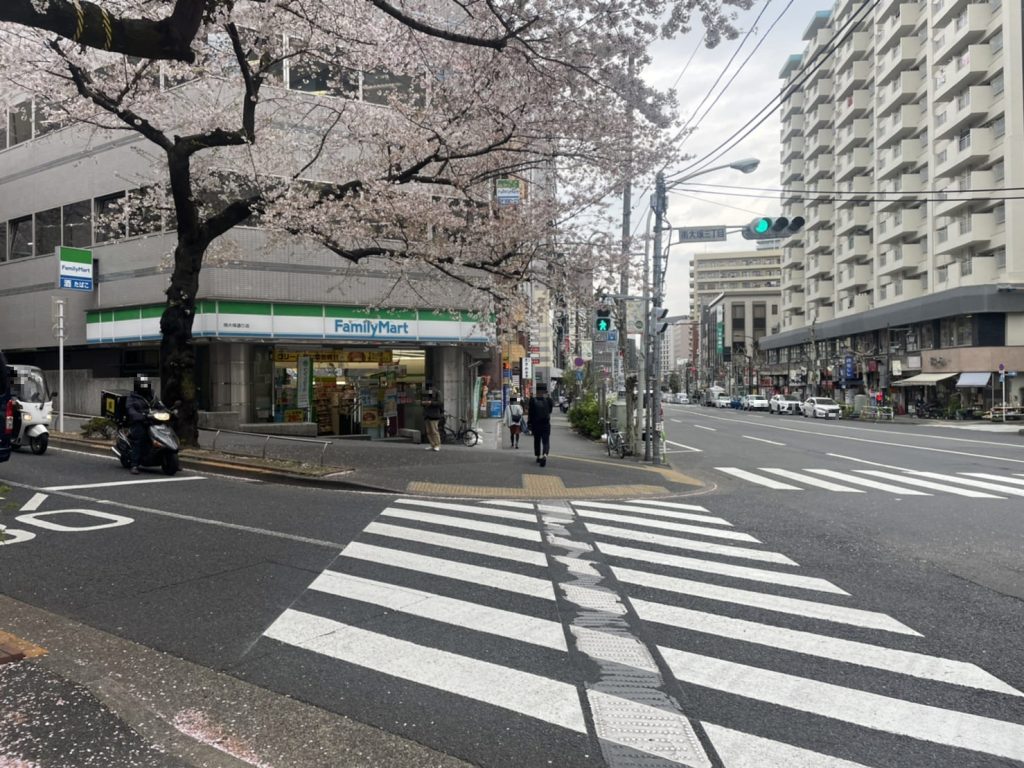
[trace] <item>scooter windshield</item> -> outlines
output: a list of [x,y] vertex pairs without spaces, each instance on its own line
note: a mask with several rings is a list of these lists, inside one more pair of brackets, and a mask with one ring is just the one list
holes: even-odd
[[35,371],[21,372],[13,382],[12,391],[13,396],[23,402],[42,403],[50,400],[46,383],[41,374]]

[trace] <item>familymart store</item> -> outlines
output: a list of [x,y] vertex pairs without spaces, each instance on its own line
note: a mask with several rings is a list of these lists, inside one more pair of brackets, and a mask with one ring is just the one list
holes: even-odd
[[[376,310],[342,306],[205,300],[198,302],[194,324],[200,409],[237,412],[241,422],[315,422],[318,434],[388,436],[405,427],[420,428],[422,392],[429,388],[440,393],[450,414],[467,414],[479,361],[490,359],[494,326],[466,313],[416,309]],[[87,312],[87,340],[90,345],[158,343],[162,304]]]

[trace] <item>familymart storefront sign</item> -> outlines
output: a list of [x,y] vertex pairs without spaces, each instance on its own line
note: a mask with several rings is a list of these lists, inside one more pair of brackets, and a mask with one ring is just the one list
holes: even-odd
[[[494,337],[493,322],[486,323],[466,312],[439,312],[428,310],[370,310],[354,307],[204,300],[198,303],[192,336],[199,338],[311,340],[349,342],[433,342],[490,343]],[[87,312],[87,342],[98,343],[155,340],[160,338],[159,322],[163,304],[110,310],[96,310]]]

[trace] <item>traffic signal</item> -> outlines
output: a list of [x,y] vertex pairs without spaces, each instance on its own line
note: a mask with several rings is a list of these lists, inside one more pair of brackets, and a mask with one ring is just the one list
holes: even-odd
[[788,237],[800,231],[806,222],[802,216],[796,216],[791,219],[786,217],[771,218],[767,217],[760,217],[755,219],[742,229],[741,233],[744,239],[752,240],[775,239]]
[[598,332],[607,332],[612,329],[611,316],[611,309],[596,309],[595,330]]
[[668,309],[661,307],[654,307],[652,311],[653,331],[658,334],[662,334],[667,330],[668,324],[667,322],[663,322],[668,314]]

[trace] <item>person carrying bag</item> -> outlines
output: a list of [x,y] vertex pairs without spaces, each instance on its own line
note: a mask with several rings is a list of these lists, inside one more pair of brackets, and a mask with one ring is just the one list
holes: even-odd
[[511,397],[510,402],[505,412],[504,421],[509,430],[511,443],[511,447],[515,449],[519,449],[519,439],[524,423],[524,411],[522,405],[519,404],[516,397]]

